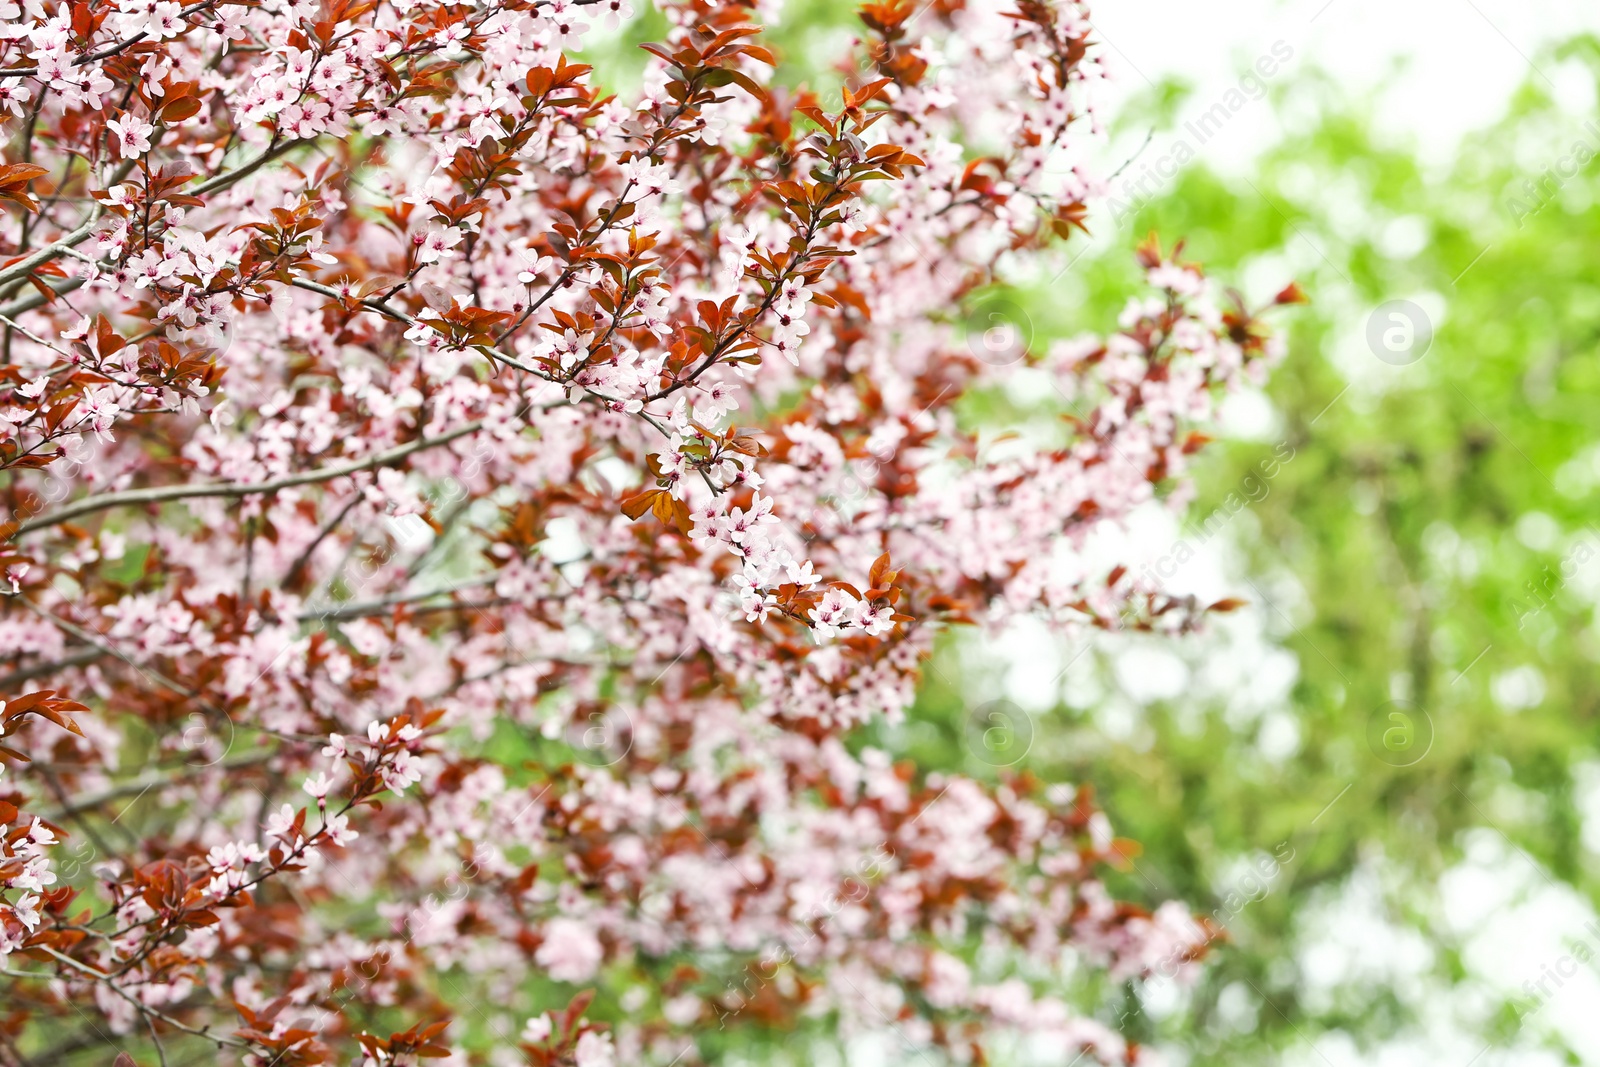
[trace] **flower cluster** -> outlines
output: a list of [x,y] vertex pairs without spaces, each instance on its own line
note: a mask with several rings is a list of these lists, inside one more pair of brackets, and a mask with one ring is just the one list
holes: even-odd
[[58,898],[58,891],[50,889],[59,879],[50,859],[50,847],[59,844],[58,827],[22,809],[23,795],[4,779],[5,761],[23,758],[23,754],[10,743],[12,735],[24,733],[32,719],[42,720],[73,733],[80,733],[73,714],[90,710],[84,704],[56,696],[51,690],[40,690],[0,703],[0,832],[0,959],[2,968],[11,953],[23,948],[40,925],[41,906]]
[[[1099,876],[1129,854],[1083,788],[1020,776],[989,784],[861,747],[851,729],[905,716],[938,633],[1033,615],[1061,629],[1188,630],[1212,608],[1085,565],[1082,540],[1152,499],[1173,499],[1220,394],[1260,376],[1277,353],[1255,309],[1214,303],[1197,268],[1152,243],[1140,250],[1153,295],[1130,303],[1117,334],[995,354],[967,326],[968,313],[1005,272],[1051,262],[1100,190],[1082,160],[1102,71],[1079,0],[882,0],[867,4],[837,97],[781,87],[754,0],[662,0],[670,27],[632,96],[612,96],[573,55],[587,35],[635,16],[628,0],[31,1],[0,19],[0,110],[10,154],[0,166],[0,568],[0,767],[0,1032],[43,1060],[100,1042],[277,1067],[324,1063],[696,1064],[708,1027],[894,1026],[904,1039],[969,1059],[995,1030],[1021,1030],[1113,1063],[1140,1051],[1060,992],[1068,954],[1125,979],[1202,956],[1209,933],[1172,902],[1153,913],[1110,899]],[[962,419],[962,396],[1031,384],[1074,407],[1042,432],[997,442]]]

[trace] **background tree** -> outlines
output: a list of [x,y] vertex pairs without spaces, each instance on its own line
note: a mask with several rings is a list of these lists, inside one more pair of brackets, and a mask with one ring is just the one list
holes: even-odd
[[[1146,850],[1113,884],[1132,899],[1186,898],[1228,932],[1192,994],[1169,983],[1136,981],[1103,990],[1100,1015],[1199,1064],[1411,1062],[1585,1062],[1596,1055],[1591,1008],[1597,845],[1594,709],[1596,566],[1597,314],[1592,265],[1600,230],[1600,138],[1593,124],[1556,104],[1543,77],[1532,76],[1502,122],[1469,138],[1452,161],[1376,135],[1371,110],[1312,73],[1283,87],[1277,103],[1299,126],[1239,179],[1194,164],[1125,225],[1187,236],[1191,252],[1229,281],[1292,270],[1313,300],[1290,329],[1290,358],[1267,388],[1272,415],[1204,459],[1190,521],[1158,539],[1147,563],[1193,552],[1179,580],[1208,582],[1207,560],[1249,604],[1207,641],[1166,649],[1186,662],[1157,696],[1127,645],[1085,654],[1068,673],[1055,711],[1034,718],[1032,748],[1016,766],[1096,783],[1108,811]],[[931,761],[962,758],[971,689],[994,692],[1003,677],[953,648],[890,749]],[[1131,274],[1112,251],[1087,256],[1058,287],[1013,293],[1044,340],[1082,328],[1055,308],[1114,309]],[[1596,42],[1584,38],[1534,60],[1540,70],[1600,74]],[[1131,139],[1174,115],[1182,92],[1168,87],[1121,120]],[[1426,329],[1382,343],[1396,299],[1420,309]],[[992,395],[982,414],[997,423],[1018,417],[1009,394]]]

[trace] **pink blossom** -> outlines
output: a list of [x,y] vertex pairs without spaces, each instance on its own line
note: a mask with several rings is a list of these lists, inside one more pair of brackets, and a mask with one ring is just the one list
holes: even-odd
[[[185,12],[170,0],[120,0],[87,24],[64,5],[20,4],[0,22],[0,115],[16,116],[12,149],[73,185],[29,219],[29,266],[58,298],[16,295],[0,426],[12,494],[0,651],[44,709],[4,740],[32,762],[7,785],[0,836],[0,959],[45,930],[73,959],[28,957],[40,990],[17,1043],[47,1049],[64,1033],[161,1036],[174,1063],[214,1054],[214,1034],[248,1063],[466,1060],[477,1034],[522,1035],[549,1063],[662,1065],[711,1021],[743,1033],[762,1024],[746,976],[781,974],[772,1002],[861,1033],[890,1018],[918,1043],[938,1032],[958,1048],[1000,1040],[1115,1059],[1121,1039],[1042,990],[1063,959],[1119,982],[1206,951],[1182,904],[1124,908],[1100,880],[1122,853],[1109,821],[1074,788],[1034,790],[904,763],[862,738],[904,720],[950,627],[1188,633],[1206,612],[1083,551],[1092,533],[1114,544],[1137,508],[1180,505],[1195,430],[1280,356],[1261,321],[1221,307],[1200,271],[1146,245],[1144,281],[1111,334],[1037,346],[1005,364],[966,333],[974,283],[1059,271],[1053,212],[1098,190],[1096,175],[1054,163],[1091,158],[1101,48],[1079,3],[934,6],[892,40],[867,25],[834,63],[886,72],[880,98],[822,122],[796,118],[761,41],[730,30],[750,6],[663,0],[665,38],[635,86],[614,90],[570,55],[592,18],[628,19],[637,2],[434,5],[231,4]],[[1053,382],[1078,421],[996,443],[961,416],[972,394],[1018,395]],[[116,819],[118,854],[85,859],[42,781]],[[593,1020],[571,999],[611,961],[627,982],[599,984]],[[991,191],[974,196],[966,161],[981,155]],[[182,84],[203,109],[169,122]]]
[[545,969],[554,980],[566,982],[585,982],[594,976],[603,957],[603,950],[592,929],[586,924],[577,920],[564,917],[553,919],[544,925],[543,942],[535,954],[535,962]]
[[151,150],[150,136],[154,131],[154,127],[131,116],[125,116],[121,121],[114,119],[107,121],[106,126],[112,133],[121,154],[124,158],[133,158]]

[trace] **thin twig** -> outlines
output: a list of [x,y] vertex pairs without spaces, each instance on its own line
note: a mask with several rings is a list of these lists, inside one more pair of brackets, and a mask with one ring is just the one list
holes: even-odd
[[198,498],[236,498],[271,494],[287,488],[318,483],[391,465],[421,451],[447,444],[483,429],[483,420],[474,420],[432,438],[421,438],[357,461],[298,472],[259,482],[170,485],[92,495],[20,525],[15,532],[18,537],[38,529],[50,527],[104,510]]

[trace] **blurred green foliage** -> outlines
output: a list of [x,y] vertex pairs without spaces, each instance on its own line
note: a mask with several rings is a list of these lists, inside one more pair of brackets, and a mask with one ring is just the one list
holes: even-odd
[[[1233,179],[1195,163],[1060,280],[1023,290],[1043,338],[1108,326],[1139,280],[1127,248],[1146,231],[1187,240],[1185,254],[1262,301],[1291,273],[1314,300],[1285,319],[1291,351],[1267,388],[1276,423],[1265,435],[1216,444],[1201,463],[1195,514],[1207,515],[1286,444],[1295,451],[1225,532],[1230,591],[1247,599],[1271,643],[1292,653],[1298,666],[1284,703],[1294,729],[1268,739],[1269,716],[1241,717],[1232,697],[1191,691],[1138,705],[1134,727],[1107,735],[1094,711],[1065,701],[1036,720],[1026,767],[1048,778],[1095,782],[1119,832],[1140,840],[1146,852],[1115,886],[1121,896],[1151,903],[1174,896],[1223,919],[1228,933],[1196,989],[1174,1001],[1161,991],[1106,990],[1095,1012],[1133,1037],[1163,1044],[1194,1065],[1273,1064],[1322,1035],[1342,1031],[1359,1051],[1419,1033],[1415,973],[1369,971],[1330,980],[1308,974],[1308,950],[1321,940],[1357,944],[1371,933],[1326,926],[1334,902],[1372,873],[1382,889],[1364,900],[1374,919],[1427,947],[1423,969],[1430,989],[1493,993],[1462,965],[1460,935],[1441,920],[1437,879],[1461,860],[1469,831],[1503,834],[1510,856],[1572,886],[1592,906],[1600,897],[1600,864],[1581,844],[1582,817],[1572,769],[1597,757],[1596,509],[1600,474],[1600,125],[1560,109],[1534,77],[1500,123],[1467,139],[1452,160],[1427,159],[1376,134],[1370,107],[1350,103],[1342,87],[1312,73],[1277,88],[1279,112],[1318,115]],[[919,703],[916,723],[879,739],[924,761],[961,760],[976,774],[989,769],[961,748],[968,707],[953,651]],[[1366,337],[1375,309],[1402,298],[1426,310],[1435,334],[1422,358],[1398,367],[1377,358]],[[1526,1047],[1552,1038],[1519,1027],[1516,1007],[1502,995],[1483,995],[1451,1017],[1482,1044]],[[1582,38],[1540,62],[1580,65],[1600,85],[1600,42]],[[1224,637],[1193,641],[1187,656],[1193,678],[1215,657],[1250,655]],[[1074,674],[1108,694],[1118,688],[1112,650]],[[1173,113],[1169,86],[1141,115]]]

